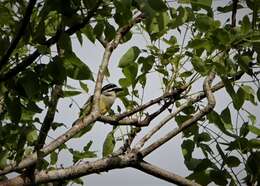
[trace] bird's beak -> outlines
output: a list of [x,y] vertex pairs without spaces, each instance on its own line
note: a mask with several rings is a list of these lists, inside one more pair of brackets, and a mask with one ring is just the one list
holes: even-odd
[[115,92],[118,97],[123,90],[122,88],[118,88],[118,87],[114,89]]
[[116,93],[122,91],[123,89],[118,87],[113,89]]

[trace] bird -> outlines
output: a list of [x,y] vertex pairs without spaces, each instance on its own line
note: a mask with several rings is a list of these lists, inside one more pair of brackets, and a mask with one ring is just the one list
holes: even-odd
[[[117,85],[111,83],[106,85],[101,89],[101,93],[99,101],[99,106],[101,115],[105,115],[111,108],[115,101],[117,97],[119,92],[123,90],[122,88],[117,87]],[[79,116],[79,118],[71,125],[74,126],[77,122],[77,121],[82,119],[82,118],[90,113],[92,108],[94,95],[93,95],[89,97],[89,98],[86,102],[81,109]],[[74,137],[75,138],[81,137],[83,135],[91,130],[94,124],[94,121],[93,123],[89,123],[86,127],[77,133]]]
[[[118,95],[118,93],[122,91],[123,89],[118,87],[117,85],[110,83],[102,87],[101,92],[99,103],[99,106],[101,115],[105,115],[111,108],[115,101]],[[92,108],[93,102],[93,98],[94,96],[92,95],[83,106],[80,113],[80,117],[89,114]]]

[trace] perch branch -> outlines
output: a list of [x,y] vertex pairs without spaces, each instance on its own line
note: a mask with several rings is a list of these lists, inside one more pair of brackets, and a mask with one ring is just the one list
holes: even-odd
[[189,127],[212,110],[214,108],[215,104],[215,99],[211,89],[211,83],[215,76],[215,74],[211,72],[204,81],[203,85],[203,89],[205,93],[208,100],[208,104],[202,109],[197,112],[194,116],[184,122],[177,128],[176,128],[168,133],[163,137],[159,139],[141,151],[142,156],[144,157],[146,156],[165,143],[181,132],[185,129]]
[[141,170],[141,171],[161,179],[169,182],[175,184],[183,186],[200,186],[200,184],[198,184],[185,178],[171,172],[158,167],[154,165],[148,163],[144,161],[140,161],[142,162],[138,162],[138,163],[135,167],[136,169]]

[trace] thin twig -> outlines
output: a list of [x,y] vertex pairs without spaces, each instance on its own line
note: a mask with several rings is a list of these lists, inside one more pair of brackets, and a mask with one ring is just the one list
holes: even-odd
[[21,25],[17,33],[13,39],[10,45],[0,61],[0,70],[6,63],[7,65],[10,56],[17,46],[21,38],[24,34],[26,30],[26,28],[30,20],[30,18],[37,0],[30,0],[29,2],[23,18],[21,21]]
[[231,0],[233,1],[232,8],[232,17],[231,22],[232,20],[231,25],[233,27],[237,26],[236,25],[236,16],[237,10],[238,0]]
[[206,95],[208,102],[208,104],[202,109],[197,112],[194,116],[189,119],[185,121],[177,128],[176,128],[168,133],[163,137],[159,139],[141,151],[142,156],[144,157],[146,156],[165,143],[181,132],[185,129],[189,127],[212,110],[214,108],[215,104],[215,99],[211,89],[211,85],[212,81],[214,78],[215,75],[212,71],[207,78],[205,80],[203,85],[203,89]]
[[[41,52],[37,49],[20,63],[15,66],[15,67],[4,73],[0,75],[0,82],[4,81],[16,75],[27,67],[31,65],[41,54]],[[73,34],[82,28],[87,24],[88,24],[90,19],[95,15],[96,10],[99,6],[101,2],[101,0],[99,0],[94,8],[88,12],[88,14],[83,20],[81,23],[78,23],[72,26],[65,31],[63,32],[69,35],[71,35]],[[49,47],[54,44],[58,41],[60,37],[63,33],[59,31],[58,30],[54,37],[52,37],[43,44],[47,46],[45,47]]]

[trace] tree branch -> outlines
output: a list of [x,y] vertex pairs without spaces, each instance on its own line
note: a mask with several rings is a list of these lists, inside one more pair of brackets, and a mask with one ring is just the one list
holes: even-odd
[[135,167],[136,169],[141,170],[141,171],[161,179],[169,182],[172,183],[183,186],[200,186],[200,184],[198,184],[187,179],[171,172],[158,167],[154,165],[148,163],[144,161],[140,161],[142,162],[138,162],[138,163]]
[[30,0],[29,2],[23,18],[21,21],[21,25],[17,33],[13,39],[10,45],[0,61],[0,70],[6,63],[7,65],[10,56],[17,46],[20,40],[23,35],[30,20],[30,19],[32,12],[37,0]]
[[163,137],[159,139],[141,151],[142,156],[144,157],[151,153],[153,151],[158,148],[165,143],[181,132],[185,129],[189,127],[212,110],[213,109],[215,105],[215,101],[214,96],[210,87],[213,79],[214,79],[215,74],[211,72],[207,77],[204,82],[203,87],[203,89],[205,93],[208,100],[208,104],[202,109],[197,112],[194,116],[189,119],[185,121],[177,128],[176,128],[168,133]]
[[122,27],[117,31],[115,38],[106,45],[105,51],[103,56],[102,63],[100,66],[97,77],[94,94],[92,110],[94,112],[99,112],[98,104],[102,86],[103,79],[104,77],[105,71],[108,65],[110,57],[113,51],[119,44],[124,35],[136,24],[140,22],[143,18],[144,20],[144,15],[142,14],[140,14],[129,23],[129,24]]
[[[143,15],[141,14],[132,21],[132,22],[125,26],[119,29],[115,38],[115,39],[110,42],[107,47],[106,51],[105,51],[102,63],[100,67],[96,83],[96,85],[94,97],[94,103],[91,113],[82,118],[77,119],[74,123],[75,123],[73,127],[53,141],[52,142],[41,149],[41,155],[44,157],[56,149],[62,144],[63,144],[73,137],[75,135],[89,124],[95,122],[100,115],[99,110],[98,104],[97,104],[99,99],[102,82],[104,75],[104,70],[108,64],[109,58],[111,54],[108,50],[111,50],[111,53],[119,43],[122,37],[131,29],[134,24],[138,23],[143,19]],[[37,153],[33,153],[33,154],[23,159],[17,166],[15,163],[8,166],[3,170],[0,170],[0,175],[6,174],[12,171],[17,171],[32,165],[36,163],[37,159]]]
[[238,0],[231,0],[233,1],[232,8],[232,13],[231,26],[234,27],[236,26],[236,16],[237,10]]
[[[90,19],[94,16],[97,9],[102,1],[100,0],[99,0],[95,7],[91,10],[88,13],[81,23],[76,24],[70,27],[70,28],[63,32],[58,31],[55,35],[46,41],[45,44],[48,48],[49,47],[57,42],[62,34],[63,33],[70,35],[74,34],[74,33],[82,28],[87,24],[88,24]],[[41,54],[41,52],[37,49],[25,59],[20,63],[18,64],[13,68],[6,72],[0,75],[0,82],[4,81],[16,75],[27,67],[31,65]]]
[[74,165],[66,168],[51,170],[45,171],[41,171],[34,174],[35,178],[34,182],[27,177],[27,175],[23,175],[7,180],[0,182],[0,185],[9,186],[17,185],[21,186],[26,185],[32,185],[39,184],[56,181],[65,180],[76,178],[83,176],[106,171],[113,169],[123,168],[127,167],[132,166],[139,160],[139,156],[135,153],[129,153],[127,154],[118,156],[114,156],[101,159],[91,162],[85,162],[78,165]]
[[140,111],[144,110],[149,107],[155,104],[159,103],[163,100],[170,98],[172,98],[176,99],[181,93],[187,89],[187,85],[183,85],[185,86],[178,88],[180,89],[174,89],[173,91],[169,92],[166,93],[159,97],[149,101],[148,102],[133,109],[129,111],[127,111],[121,114],[116,115],[115,117],[117,121],[119,121],[124,118],[132,115]]

